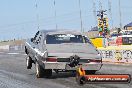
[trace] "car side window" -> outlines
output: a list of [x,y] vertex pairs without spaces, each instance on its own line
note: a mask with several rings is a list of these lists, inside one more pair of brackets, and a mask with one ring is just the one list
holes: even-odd
[[41,33],[38,37],[37,42],[37,44],[41,42],[42,36],[42,35]]
[[83,36],[83,37],[85,41],[85,43],[87,43],[91,44],[91,41],[85,36]]
[[39,33],[39,30],[35,35],[34,39],[36,39]]
[[35,37],[33,39],[33,43],[38,44],[38,37],[40,32],[38,31],[35,35]]

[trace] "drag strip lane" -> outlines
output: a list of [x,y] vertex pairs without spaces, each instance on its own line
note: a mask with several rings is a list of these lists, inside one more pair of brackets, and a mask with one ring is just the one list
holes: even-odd
[[[75,80],[75,75],[71,73],[61,73],[57,74],[53,73],[53,76],[50,78],[49,79],[45,78],[41,78],[37,79],[35,75],[35,69],[33,64],[33,68],[31,70],[27,70],[26,67],[26,63],[25,59],[27,56],[22,54],[25,54],[22,52],[7,52],[5,53],[0,53],[0,83],[0,88],[114,88],[132,88],[132,82],[129,84],[87,84],[83,86],[78,86]],[[101,70],[96,73],[97,74],[125,74],[127,73],[132,75],[132,69],[131,71],[132,65],[118,65],[108,64],[104,64]],[[18,54],[5,54],[7,53],[20,53]]]

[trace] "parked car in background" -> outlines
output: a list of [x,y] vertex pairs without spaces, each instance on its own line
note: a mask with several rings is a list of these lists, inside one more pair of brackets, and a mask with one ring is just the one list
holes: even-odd
[[132,30],[121,30],[118,34],[116,31],[112,33],[111,34],[111,38],[109,38],[109,44],[112,45],[131,45],[132,43]]

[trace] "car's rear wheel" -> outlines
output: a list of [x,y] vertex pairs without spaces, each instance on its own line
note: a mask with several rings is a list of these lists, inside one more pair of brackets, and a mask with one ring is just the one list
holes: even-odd
[[51,77],[52,75],[52,69],[43,69],[42,65],[41,67],[38,63],[35,64],[36,70],[36,77],[38,78],[47,77]]
[[27,69],[31,69],[32,65],[32,61],[31,57],[27,57],[26,59],[26,63]]
[[52,69],[45,69],[44,72],[44,76],[48,78],[52,76]]

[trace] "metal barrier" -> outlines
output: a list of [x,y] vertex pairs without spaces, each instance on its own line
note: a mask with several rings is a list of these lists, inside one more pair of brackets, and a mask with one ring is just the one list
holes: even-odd
[[0,46],[0,51],[11,51],[24,50],[24,44],[19,44],[21,45],[6,45]]
[[8,51],[9,49],[9,45],[4,45],[0,46],[0,51]]
[[10,52],[12,50],[24,50],[24,45],[22,44],[20,45],[10,45],[9,48]]

